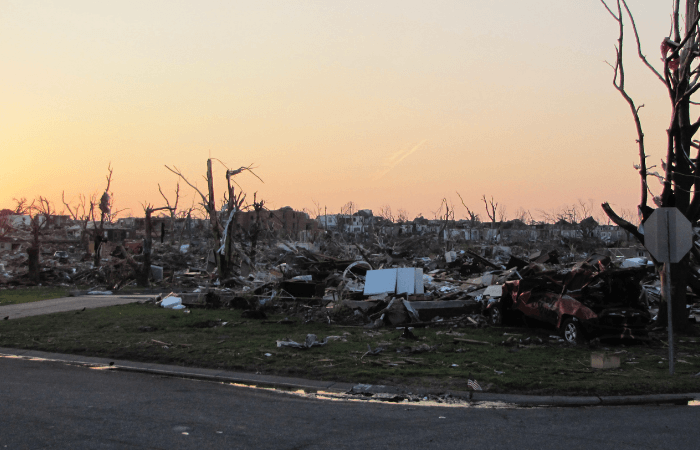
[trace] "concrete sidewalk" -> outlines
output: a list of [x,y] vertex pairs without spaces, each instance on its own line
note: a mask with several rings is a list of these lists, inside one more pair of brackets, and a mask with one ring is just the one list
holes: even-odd
[[559,407],[592,406],[610,406],[660,404],[686,405],[691,401],[700,401],[700,393],[643,395],[635,396],[591,396],[587,397],[565,396],[542,396],[490,393],[478,391],[450,391],[431,389],[387,386],[312,380],[228,371],[217,369],[208,369],[116,360],[107,358],[63,354],[29,350],[0,348],[0,357],[9,357],[34,358],[92,367],[107,367],[116,370],[209,381],[239,384],[258,387],[265,387],[288,390],[303,390],[309,392],[324,391],[338,393],[349,393],[370,395],[379,394],[390,394],[441,395],[448,394],[454,397],[477,402],[494,402],[520,406],[552,406]]
[[11,319],[61,312],[74,311],[81,310],[85,308],[89,309],[101,307],[134,303],[147,300],[155,297],[155,295],[82,295],[84,296],[68,297],[17,304],[0,306],[0,319],[7,317]]

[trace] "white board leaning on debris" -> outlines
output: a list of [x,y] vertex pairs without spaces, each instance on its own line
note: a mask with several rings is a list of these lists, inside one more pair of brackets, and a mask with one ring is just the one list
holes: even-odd
[[364,295],[372,295],[392,293],[399,294],[403,293],[414,294],[420,294],[424,293],[423,278],[423,270],[420,268],[400,268],[394,269],[371,270],[367,271],[364,290]]

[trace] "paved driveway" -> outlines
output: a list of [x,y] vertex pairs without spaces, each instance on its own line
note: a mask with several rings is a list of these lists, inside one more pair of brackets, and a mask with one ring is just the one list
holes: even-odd
[[24,317],[70,311],[95,308],[107,306],[119,305],[143,301],[155,297],[155,295],[87,295],[83,296],[68,297],[34,302],[10,305],[0,306],[0,319],[7,317],[11,320]]

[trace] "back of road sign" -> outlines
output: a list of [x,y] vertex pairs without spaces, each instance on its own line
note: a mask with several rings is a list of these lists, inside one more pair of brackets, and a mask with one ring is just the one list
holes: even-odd
[[692,225],[684,215],[675,207],[665,207],[656,209],[644,224],[644,236],[645,246],[649,252],[658,262],[667,263],[677,263],[686,255],[693,245],[693,234]]

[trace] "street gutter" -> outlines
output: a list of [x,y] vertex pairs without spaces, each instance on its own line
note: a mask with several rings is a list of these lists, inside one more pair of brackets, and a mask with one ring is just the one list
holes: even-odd
[[422,396],[433,395],[447,395],[471,402],[494,402],[523,407],[565,407],[655,405],[665,404],[682,405],[700,401],[700,393],[636,395],[628,396],[542,396],[492,393],[477,391],[457,391],[348,383],[314,380],[219,370],[117,360],[105,358],[72,355],[31,350],[4,348],[0,347],[0,357],[10,357],[43,360],[83,366],[96,369],[105,369],[154,375],[243,385],[247,386],[285,390],[302,390],[306,392],[326,392],[355,394],[370,396],[380,394],[390,394],[401,395],[410,394]]

